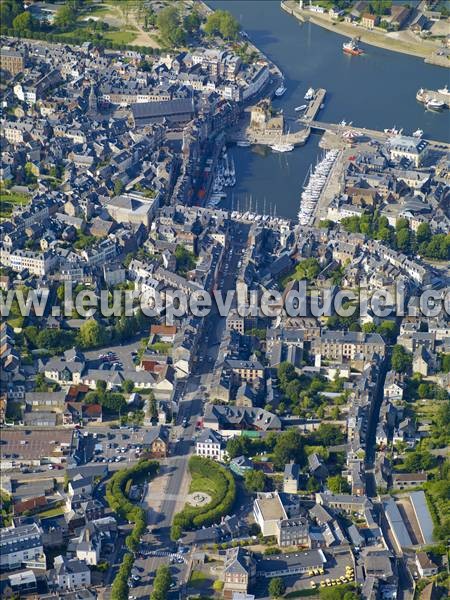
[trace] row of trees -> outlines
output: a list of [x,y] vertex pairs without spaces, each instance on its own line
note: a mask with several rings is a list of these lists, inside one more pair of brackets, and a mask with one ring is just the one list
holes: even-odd
[[150,596],[150,600],[166,600],[172,582],[172,578],[169,567],[166,565],[160,565],[157,570],[155,578],[153,584],[153,588],[152,592]]
[[135,482],[145,477],[154,477],[159,469],[159,462],[153,461],[143,459],[128,469],[118,471],[112,476],[107,485],[105,496],[108,503],[109,507],[121,517],[134,525],[132,532],[126,537],[126,545],[131,552],[136,551],[140,538],[145,530],[146,524],[145,512],[142,508],[135,505],[125,496],[125,489],[129,480]]
[[132,567],[134,562],[134,556],[130,553],[126,553],[115,577],[111,589],[111,600],[123,600],[128,598],[129,588],[128,581],[131,574]]
[[[135,45],[111,41],[108,37],[103,37],[100,32],[93,32],[90,28],[79,29],[75,30],[69,34],[62,35],[57,33],[50,33],[46,31],[31,30],[23,31],[17,30],[12,27],[5,27],[0,18],[0,33],[2,36],[15,37],[23,37],[56,43],[63,42],[69,44],[80,44],[87,41],[91,42],[99,48],[117,50],[125,50],[136,51]],[[139,52],[144,55],[159,55],[162,51],[158,48],[143,46],[139,46]]]
[[208,490],[214,490],[211,501],[204,507],[194,507],[186,505],[184,509],[174,517],[171,532],[171,538],[175,541],[180,538],[184,529],[198,528],[203,526],[207,526],[217,522],[225,515],[230,513],[234,503],[236,494],[236,488],[234,478],[231,472],[221,465],[212,460],[198,456],[192,456],[189,461],[189,469],[194,485],[196,481],[201,480],[208,481]]

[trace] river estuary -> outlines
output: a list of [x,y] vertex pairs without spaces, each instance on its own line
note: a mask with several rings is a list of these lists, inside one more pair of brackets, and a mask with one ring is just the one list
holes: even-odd
[[[274,100],[274,107],[283,109],[287,116],[295,115],[294,107],[304,103],[304,94],[309,87],[327,89],[325,108],[319,112],[318,119],[328,122],[352,121],[354,125],[381,130],[395,125],[409,134],[420,127],[430,139],[447,141],[450,133],[450,119],[448,110],[441,113],[427,111],[415,98],[418,88],[438,89],[449,82],[449,70],[424,63],[422,59],[363,44],[365,55],[354,57],[342,53],[342,44],[345,38],[310,23],[302,24],[282,10],[278,0],[211,0],[208,4],[213,8],[227,9],[237,18],[253,43],[282,69],[287,90],[282,98]],[[230,195],[234,206],[247,209],[251,200],[253,209],[258,208],[258,212],[276,208],[278,215],[295,219],[298,211],[300,190],[310,164],[314,164],[319,153],[319,136],[313,135],[306,145],[288,154],[261,153],[249,148],[233,148],[231,152],[236,166],[237,183]]]

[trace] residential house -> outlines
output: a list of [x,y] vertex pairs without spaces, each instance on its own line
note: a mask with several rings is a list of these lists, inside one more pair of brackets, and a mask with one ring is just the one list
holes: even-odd
[[256,565],[251,553],[247,550],[243,548],[238,547],[236,548],[231,548],[226,551],[226,556],[223,569],[223,579],[224,583],[223,594],[225,599],[232,599],[234,592],[246,594],[251,584],[255,582],[256,570]]
[[219,433],[210,429],[206,428],[199,435],[196,440],[196,455],[214,460],[223,461],[226,454],[226,446],[224,441]]
[[286,463],[285,467],[283,479],[283,492],[288,493],[297,493],[298,489],[299,481],[299,466],[293,462],[291,462],[287,464]]
[[425,577],[430,577],[437,574],[438,568],[436,564],[431,560],[426,552],[417,552],[416,554],[415,561],[420,577],[424,578]]
[[161,426],[156,426],[148,429],[144,436],[142,446],[143,451],[151,458],[163,458],[168,455],[169,447],[168,434],[167,429]]
[[51,575],[55,588],[59,590],[75,590],[81,588],[86,588],[90,586],[91,582],[91,572],[89,567],[86,562],[82,561],[77,558],[69,559],[61,555],[54,557],[54,569]]

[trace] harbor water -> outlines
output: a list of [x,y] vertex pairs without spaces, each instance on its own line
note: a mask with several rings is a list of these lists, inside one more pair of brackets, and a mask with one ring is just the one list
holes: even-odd
[[[434,112],[425,110],[424,105],[416,101],[416,92],[421,87],[437,90],[449,82],[449,70],[424,63],[422,59],[363,44],[365,55],[351,56],[342,53],[342,44],[346,38],[309,23],[301,23],[281,9],[279,0],[212,0],[207,3],[212,7],[229,10],[238,20],[252,42],[282,70],[287,91],[281,98],[274,99],[274,107],[283,109],[285,116],[296,116],[294,108],[305,103],[304,96],[308,88],[326,88],[327,92],[324,108],[318,113],[318,119],[328,122],[352,121],[355,126],[381,130],[392,127],[403,128],[404,133],[410,134],[420,127],[426,138],[448,141],[450,126],[450,111]],[[252,207],[261,212],[264,204],[277,207],[277,214],[294,219],[298,212],[301,187],[310,165],[315,163],[320,152],[318,136],[312,136],[305,146],[281,155],[261,152],[251,148],[232,148],[231,153],[236,165],[236,185],[229,194],[229,203],[233,194],[235,206],[237,197],[243,202],[252,200]]]

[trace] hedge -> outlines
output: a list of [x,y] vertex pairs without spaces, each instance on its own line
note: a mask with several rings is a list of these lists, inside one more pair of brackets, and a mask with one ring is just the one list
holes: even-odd
[[131,533],[127,537],[125,542],[128,549],[134,552],[138,545],[141,536],[145,530],[146,522],[145,511],[128,500],[125,494],[125,490],[129,481],[133,482],[146,475],[153,476],[157,473],[159,466],[158,461],[151,461],[143,459],[130,468],[118,471],[112,476],[107,485],[105,497],[111,509],[123,518],[130,522],[134,522],[134,527]]
[[230,513],[234,503],[236,494],[236,488],[233,475],[223,466],[212,460],[198,456],[192,456],[188,466],[194,483],[196,478],[201,478],[209,480],[214,491],[211,501],[207,506],[201,507],[194,507],[186,505],[183,510],[175,515],[171,530],[171,536],[172,540],[177,540],[181,536],[183,529],[192,529],[210,525],[219,521],[225,515]]

